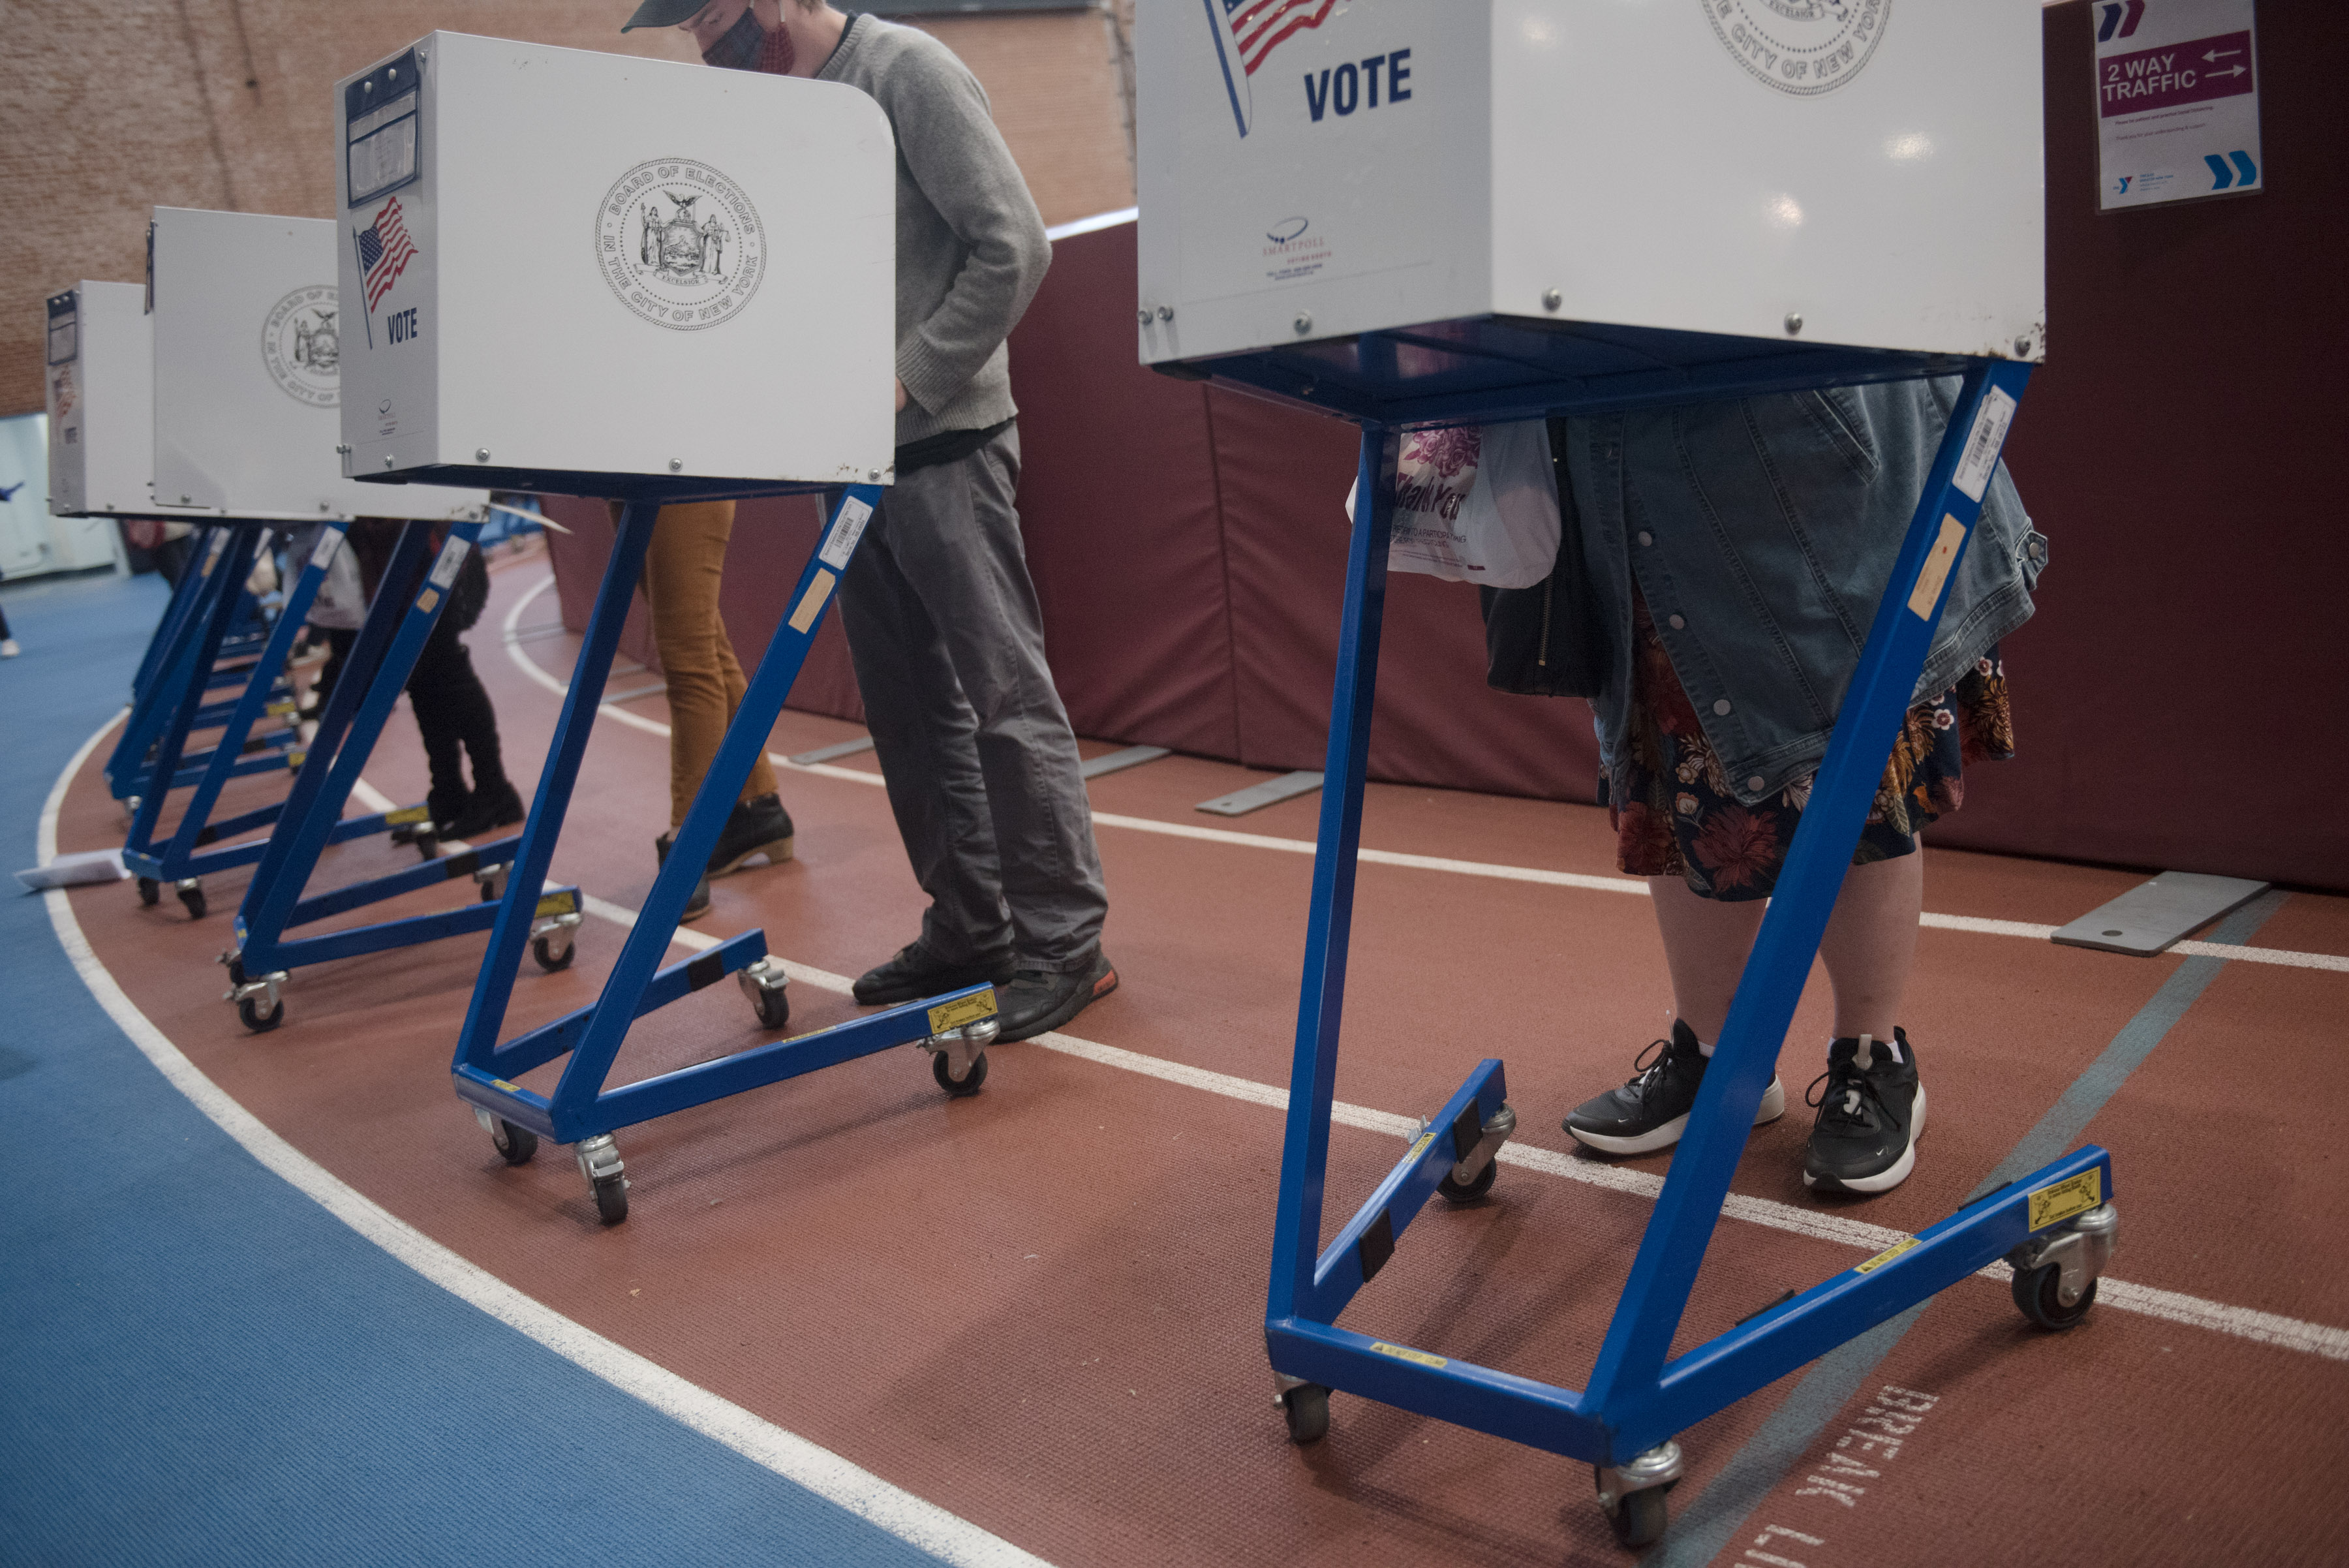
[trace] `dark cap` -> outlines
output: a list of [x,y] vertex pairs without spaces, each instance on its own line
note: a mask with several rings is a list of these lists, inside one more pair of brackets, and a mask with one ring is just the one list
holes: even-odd
[[623,32],[644,26],[672,26],[683,23],[704,8],[709,0],[643,0],[622,28]]

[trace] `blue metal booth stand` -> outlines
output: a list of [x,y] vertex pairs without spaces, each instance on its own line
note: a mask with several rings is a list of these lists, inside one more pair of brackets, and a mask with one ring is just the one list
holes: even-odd
[[[1593,1464],[1600,1503],[1625,1544],[1646,1544],[1664,1531],[1667,1492],[1683,1469],[1674,1434],[2002,1257],[2012,1263],[2017,1305],[2043,1327],[2070,1327],[2089,1307],[2116,1231],[2108,1153],[2087,1146],[1679,1355],[1669,1351],[1922,664],[2030,363],[1487,317],[1159,367],[1351,420],[1361,426],[1358,517],[1351,533],[1266,1319],[1267,1345],[1291,1438],[1304,1444],[1326,1433],[1331,1389],[1351,1392]],[[1387,1261],[1432,1194],[1473,1202],[1494,1184],[1496,1155],[1516,1125],[1499,1058],[1481,1061],[1353,1217],[1319,1246],[1394,485],[1389,434],[1399,429],[1585,414],[1813,387],[1954,374],[1963,382],[1732,1008],[1586,1389],[1568,1389],[1336,1326],[1335,1319]]]
[[[660,963],[732,807],[771,732],[882,493],[876,484],[839,489],[827,525],[787,602],[792,607],[771,639],[595,1002],[502,1044],[499,1039],[525,943],[548,969],[569,962],[568,932],[554,958],[543,950],[554,921],[578,922],[574,909],[548,918],[533,890],[543,885],[662,503],[810,493],[825,487],[644,478],[640,475],[463,469],[473,484],[626,498],[523,831],[511,848],[512,885],[496,909],[489,947],[451,1061],[452,1082],[509,1165],[530,1161],[543,1137],[571,1146],[605,1225],[626,1219],[628,1184],[614,1137],[616,1129],[909,1043],[932,1052],[934,1079],[950,1096],[977,1094],[987,1077],[986,1049],[999,1033],[994,989],[982,983],[870,1014],[831,1027],[611,1088],[605,1087],[631,1024],[645,1014],[733,974],[764,1028],[780,1031],[789,1022],[788,977],[758,928],[739,933],[680,963]],[[567,1056],[550,1094],[522,1087],[513,1079]],[[429,482],[441,476],[428,467],[413,476]]]

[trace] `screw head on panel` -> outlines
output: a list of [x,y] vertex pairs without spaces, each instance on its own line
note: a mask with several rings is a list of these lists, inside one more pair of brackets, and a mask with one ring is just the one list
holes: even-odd
[[1138,311],[1139,324],[1146,327],[1153,318],[1153,312],[1146,306]]
[[680,472],[684,465],[680,458],[672,457],[668,462],[668,465],[672,472]]
[[334,449],[338,454],[347,456],[350,454],[353,449],[348,443],[337,443]]
[[1785,329],[1789,336],[1795,336],[1801,333],[1804,324],[1804,318],[1800,313],[1789,311],[1785,319]]
[[394,466],[394,454],[386,453],[383,459],[383,466],[388,470]]
[[1293,320],[1293,330],[1299,336],[1303,336],[1310,332],[1312,326],[1312,316],[1307,312],[1299,312]]
[[1561,308],[1563,297],[1561,290],[1553,287],[1544,291],[1540,300],[1545,310],[1553,313]]
[[2032,349],[2032,340],[2029,335],[2017,337],[2014,343],[2014,351],[2017,358],[2028,358]]
[[490,448],[481,447],[476,450],[476,461],[486,462],[491,458]]
[[1174,308],[1170,306],[1162,304],[1157,308],[1155,313],[1158,319],[1163,322],[1173,319],[1174,313]]
[[868,470],[868,482],[875,483],[879,483],[882,477],[881,471],[877,469]]

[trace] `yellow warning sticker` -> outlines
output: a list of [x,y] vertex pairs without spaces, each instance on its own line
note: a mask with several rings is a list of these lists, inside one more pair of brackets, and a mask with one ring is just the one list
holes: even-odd
[[416,611],[428,613],[431,611],[439,602],[440,594],[438,589],[428,587],[417,599],[415,606]]
[[927,1014],[931,1033],[936,1034],[993,1016],[998,1011],[996,994],[990,988],[928,1008]]
[[291,749],[285,754],[285,762],[289,770],[297,771],[303,766],[306,759],[306,751],[299,749]]
[[1930,550],[1907,605],[1910,612],[1922,619],[1930,619],[1944,586],[1967,537],[1967,528],[1952,515],[1945,514],[1937,540]]
[[825,605],[835,581],[834,576],[829,571],[819,569],[814,579],[791,615],[788,623],[793,631],[803,634],[808,632]]
[[1898,1258],[1920,1245],[1917,1237],[1911,1236],[1904,1239],[1890,1248],[1856,1266],[1853,1272],[1863,1274],[1868,1273]]
[[1418,1349],[1374,1341],[1371,1347],[1376,1353],[1431,1368],[1440,1369],[1449,1366],[1446,1358]]
[[1435,1136],[1434,1129],[1431,1128],[1422,1134],[1410,1151],[1410,1158],[1414,1160],[1425,1153],[1432,1144]]
[[397,826],[429,821],[430,814],[429,807],[422,805],[396,809],[385,814],[384,820],[387,826]]
[[534,913],[537,919],[573,913],[576,910],[576,895],[574,890],[564,890],[543,896],[537,902]]
[[271,717],[285,717],[296,711],[296,705],[294,701],[288,699],[273,701],[266,706],[265,712]]
[[492,1086],[502,1091],[512,1093],[520,1093],[519,1086],[509,1081],[501,1078],[492,1080]]
[[2028,1226],[2033,1232],[2097,1207],[2101,1200],[2101,1168],[2095,1168],[2052,1186],[2031,1191],[2028,1198]]

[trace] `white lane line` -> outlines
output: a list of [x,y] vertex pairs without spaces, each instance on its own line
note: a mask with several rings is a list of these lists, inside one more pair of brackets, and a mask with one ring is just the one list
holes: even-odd
[[[402,1221],[302,1154],[230,1096],[187,1058],[129,999],[95,955],[62,888],[44,894],[57,937],[94,999],[169,1083],[261,1163],[368,1241],[428,1280],[658,1411],[919,1549],[951,1563],[977,1568],[1050,1568],[1040,1559],[564,1316]],[[38,853],[44,865],[56,855],[57,817],[70,782],[105,735],[120,721],[119,713],[86,742],[59,775],[45,805],[38,828]]]
[[[1649,896],[1645,881],[1617,876],[1601,876],[1424,856],[1365,847],[1357,852],[1361,863],[1603,892]],[[1315,842],[1095,811],[1095,825],[1235,846],[1308,856],[1315,853]],[[2181,955],[2349,973],[2349,956],[2183,940],[2168,950]],[[1920,917],[1920,928],[2047,941],[2057,926],[1927,912]],[[509,657],[533,680],[559,696],[566,686],[531,659],[513,635],[523,609],[554,583],[550,576],[523,593],[506,617],[503,636]],[[825,764],[801,764],[771,752],[768,761],[780,769],[880,787],[885,782],[879,773]],[[668,725],[605,702],[598,711],[633,728],[667,738]]]

